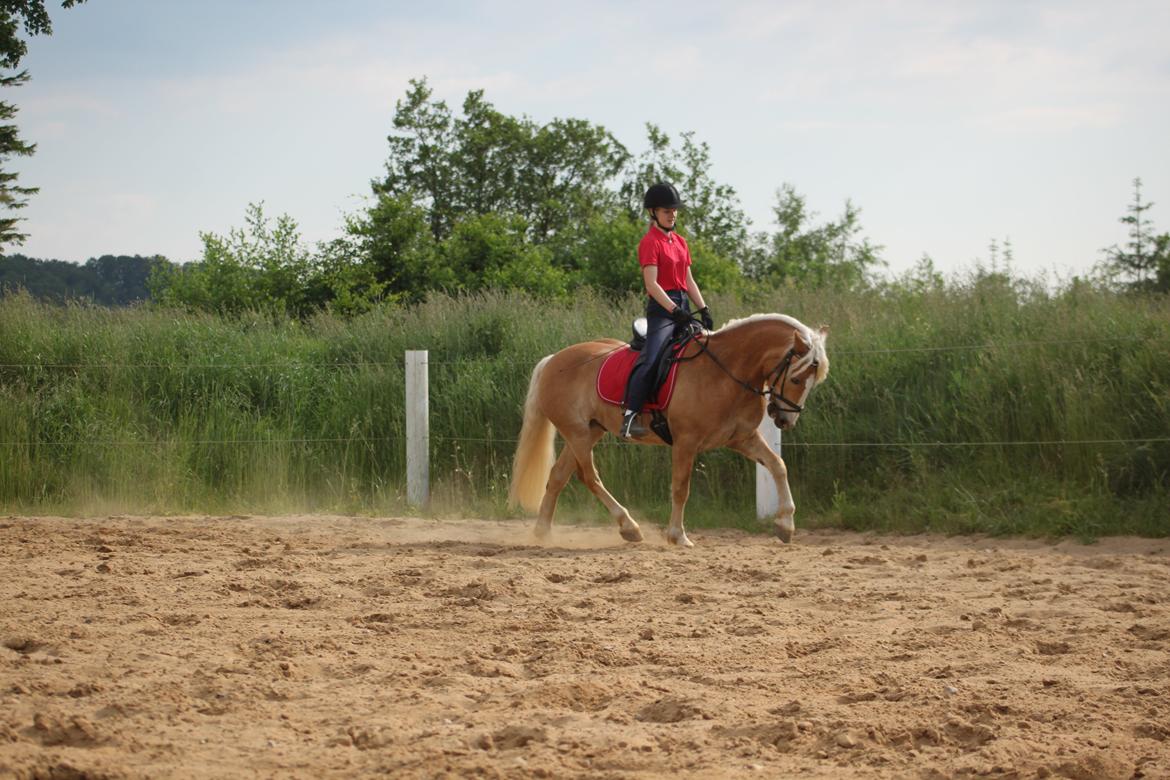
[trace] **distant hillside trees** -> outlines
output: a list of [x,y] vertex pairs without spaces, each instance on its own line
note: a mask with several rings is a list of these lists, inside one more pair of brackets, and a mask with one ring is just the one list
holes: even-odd
[[90,259],[81,265],[65,261],[33,259],[21,254],[0,256],[0,297],[19,289],[41,299],[62,302],[69,300],[86,300],[106,306],[123,306],[151,299],[148,279],[159,269],[171,265],[166,259],[159,256],[150,257],[105,255]]

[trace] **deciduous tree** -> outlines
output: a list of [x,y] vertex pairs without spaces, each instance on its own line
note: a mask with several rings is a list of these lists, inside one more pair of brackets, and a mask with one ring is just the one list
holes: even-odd
[[788,283],[845,288],[866,286],[870,281],[873,270],[885,264],[880,255],[881,247],[873,244],[861,234],[860,210],[848,200],[840,218],[817,225],[813,224],[816,214],[809,211],[805,197],[799,194],[792,185],[785,183],[776,193],[777,200],[773,210],[778,230],[770,235],[760,235],[745,268],[752,279],[774,285]]

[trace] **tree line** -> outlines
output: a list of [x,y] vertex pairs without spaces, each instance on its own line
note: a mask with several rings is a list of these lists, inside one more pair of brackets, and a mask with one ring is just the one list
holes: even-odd
[[[581,119],[555,119],[544,123],[499,112],[480,90],[469,91],[458,111],[435,97],[425,78],[414,80],[395,108],[384,170],[371,181],[366,207],[348,216],[339,236],[309,247],[292,217],[266,215],[262,203],[247,206],[243,225],[224,234],[201,233],[201,256],[181,266],[161,258],[96,258],[86,263],[90,277],[51,261],[42,265],[18,255],[0,259],[0,288],[17,284],[50,298],[89,297],[100,303],[150,300],[190,309],[228,313],[262,310],[301,316],[325,308],[344,314],[365,311],[381,301],[416,303],[437,292],[455,295],[493,289],[521,290],[542,297],[562,297],[586,287],[617,296],[641,289],[633,254],[647,224],[640,198],[651,182],[673,181],[685,197],[678,228],[687,236],[704,290],[751,294],[791,285],[849,290],[873,286],[883,265],[882,250],[862,234],[859,208],[847,200],[837,218],[820,219],[790,183],[776,189],[770,230],[752,230],[735,190],[712,176],[709,147],[689,132],[673,135],[647,124],[645,150],[635,155],[604,127]],[[1122,219],[1130,228],[1130,242],[1105,250],[1100,270],[1120,288],[1170,291],[1170,234],[1158,234],[1145,214],[1153,204],[1141,201],[1140,180],[1135,180],[1135,199]],[[924,257],[919,273],[933,274],[932,263]]]
[[43,260],[28,257],[22,254],[0,256],[0,295],[15,290],[23,290],[35,298],[61,303],[71,300],[87,300],[103,306],[124,306],[150,300],[152,296],[149,281],[153,272],[162,266],[171,264],[163,257],[123,256],[106,255],[91,258],[82,264],[57,260]]
[[202,258],[184,266],[159,269],[152,286],[158,299],[169,304],[227,312],[273,307],[297,315],[324,307],[345,312],[363,310],[380,300],[416,303],[434,292],[455,294],[507,288],[553,298],[587,287],[616,295],[640,289],[633,252],[647,227],[640,198],[651,182],[672,181],[685,194],[679,228],[688,238],[705,290],[736,291],[794,283],[865,286],[883,264],[879,248],[861,236],[860,211],[848,202],[839,218],[819,221],[792,186],[779,188],[773,209],[777,230],[751,233],[735,190],[712,177],[709,147],[687,131],[674,137],[654,125],[647,125],[646,151],[635,155],[603,126],[580,119],[555,119],[544,123],[499,112],[479,89],[470,91],[457,111],[436,97],[425,79],[417,79],[397,103],[384,171],[371,181],[367,207],[348,218],[341,236],[311,248],[300,242],[295,221],[288,216],[270,217],[259,203],[248,206],[244,226],[223,235],[202,233]]

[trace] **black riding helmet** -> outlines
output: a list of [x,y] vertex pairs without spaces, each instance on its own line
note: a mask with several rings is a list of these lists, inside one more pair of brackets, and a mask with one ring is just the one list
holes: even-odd
[[659,182],[650,186],[644,195],[644,207],[648,209],[661,208],[678,208],[682,206],[682,202],[679,193],[673,185],[663,182]]
[[682,204],[678,191],[673,185],[663,182],[659,182],[650,186],[644,196],[644,207],[651,210],[652,218],[656,225],[668,234],[675,228],[663,226],[658,220],[657,214],[653,210],[659,208],[679,208]]

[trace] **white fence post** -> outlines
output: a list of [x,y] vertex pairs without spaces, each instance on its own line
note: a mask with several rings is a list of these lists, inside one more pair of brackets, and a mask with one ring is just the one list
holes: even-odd
[[[757,462],[756,467],[756,497],[757,515],[760,520],[776,515],[779,507],[779,498],[774,479],[769,471]],[[781,451],[781,432],[769,415],[765,414],[759,426],[758,430],[773,451],[779,455]]]
[[429,401],[428,352],[424,350],[408,350],[405,355],[406,449],[407,473],[407,499],[410,504],[424,508],[429,503]]

